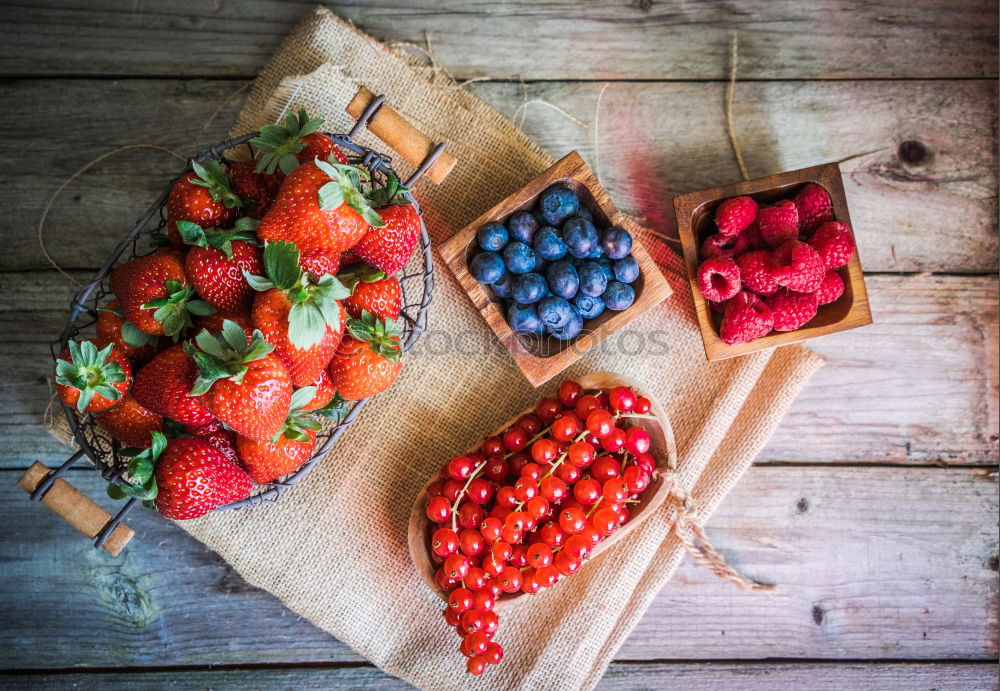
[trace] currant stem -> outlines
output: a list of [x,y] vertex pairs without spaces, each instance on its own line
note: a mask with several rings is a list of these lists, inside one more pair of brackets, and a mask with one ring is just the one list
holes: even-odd
[[[543,480],[551,476],[559,465],[563,462],[568,455],[568,448],[551,466],[545,475],[540,478],[539,483]],[[571,441],[575,442],[583,440],[589,431],[585,429]],[[514,511],[519,511],[526,502],[522,501],[521,500],[513,510]]]
[[587,512],[586,517],[589,518],[596,510],[598,506],[604,498],[603,494],[602,496],[597,499],[597,500],[591,507]]
[[[545,428],[525,443],[524,450],[530,447],[532,443],[540,439],[551,429],[551,425]],[[517,453],[519,453],[522,451],[511,451],[503,456],[504,460],[508,459]]]
[[462,499],[471,483],[471,481],[477,477],[487,465],[489,459],[484,459],[474,470],[469,476],[464,486],[456,498],[451,510],[452,526],[452,530],[457,532],[457,511]]

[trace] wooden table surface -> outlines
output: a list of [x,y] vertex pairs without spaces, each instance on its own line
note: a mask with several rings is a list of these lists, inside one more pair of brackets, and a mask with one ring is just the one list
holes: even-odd
[[[749,575],[782,584],[775,597],[744,595],[686,562],[620,650],[601,688],[769,689],[773,688],[996,689],[998,644],[998,451],[997,6],[994,0],[657,2],[368,0],[330,3],[333,9],[379,39],[430,45],[438,61],[471,91],[512,117],[523,102],[524,130],[554,156],[576,148],[592,163],[621,207],[672,233],[671,195],[738,179],[722,113],[731,33],[740,31],[740,82],[736,88],[736,125],[752,176],[840,160],[871,295],[875,325],[811,342],[828,363],[810,383],[758,460],[708,526],[715,544]],[[223,138],[245,98],[247,84],[311,3],[278,1],[158,3],[68,0],[4,2],[0,48],[0,223],[4,233],[0,264],[3,442],[0,448],[0,650],[0,685],[88,688],[405,687],[247,583],[213,553],[150,511],[133,514],[138,538],[121,559],[107,558],[15,488],[16,478],[33,459],[56,465],[67,455],[41,425],[50,392],[48,342],[60,331],[74,285],[46,261],[35,234],[42,208],[59,184],[84,163],[117,146],[149,142],[189,154]],[[44,234],[54,258],[75,281],[88,277],[179,166],[163,153],[135,150],[102,161],[68,186],[53,208]],[[104,495],[96,472],[72,471],[71,480],[96,498]],[[598,130],[589,126],[604,87]],[[582,128],[540,100],[588,124]]]

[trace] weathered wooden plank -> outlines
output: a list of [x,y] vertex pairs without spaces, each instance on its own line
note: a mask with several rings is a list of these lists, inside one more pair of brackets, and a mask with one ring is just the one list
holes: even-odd
[[[459,77],[487,76],[511,79],[724,79],[732,31],[741,32],[741,73],[756,79],[940,77],[987,77],[996,75],[997,33],[994,0],[964,0],[946,5],[932,0],[907,3],[904,9],[896,3],[831,0],[809,3],[756,1],[587,3],[565,0],[529,3],[420,0],[403,4],[382,1],[325,3],[331,10],[377,38],[431,45],[438,61]],[[136,5],[104,0],[97,2],[35,2],[6,8],[1,29],[8,38],[0,48],[3,73],[20,75],[129,74],[195,76],[254,75],[297,21],[311,11],[314,1],[283,2],[263,0],[233,4],[188,3],[183,9],[144,3]]]
[[[641,664],[612,663],[596,689],[600,691],[651,689],[684,689],[688,691],[770,691],[776,688],[807,689],[814,691],[912,691],[916,689],[933,689],[937,691],[994,691],[997,687],[996,665],[943,663],[923,664],[876,663],[660,663]],[[239,690],[250,688],[293,689],[304,691],[338,688],[394,690],[415,689],[411,685],[376,668],[366,665],[323,668],[192,670],[143,672],[134,670],[96,673],[76,672],[30,675],[0,674],[0,683],[16,689],[61,689],[107,691],[147,688]]]
[[[746,574],[780,585],[777,596],[743,595],[694,564],[686,562],[618,653],[619,660],[807,658],[828,659],[991,659],[997,655],[997,475],[963,469],[911,469],[807,467],[758,467],[751,470],[708,525],[717,547]],[[14,471],[0,471],[0,515],[8,526],[19,526],[0,546],[0,580],[5,586],[5,616],[0,619],[0,641],[7,669],[44,668],[358,661],[359,657],[327,635],[287,611],[270,595],[252,588],[206,548],[150,512],[138,510],[129,520],[137,535],[121,559],[106,557],[14,487]],[[72,472],[72,481],[101,502],[99,475],[88,471]]]
[[[869,271],[993,272],[997,266],[997,157],[995,143],[996,83],[973,81],[743,83],[738,88],[737,125],[751,174],[761,175],[843,158],[847,191],[860,242],[863,265]],[[245,95],[238,82],[151,80],[29,80],[12,82],[0,92],[0,111],[7,114],[9,136],[0,141],[0,159],[11,163],[0,168],[0,200],[8,229],[0,270],[47,267],[34,231],[49,196],[73,171],[118,145],[153,142],[190,155],[223,138]],[[673,233],[672,194],[733,182],[739,176],[726,135],[722,111],[723,87],[717,84],[633,83],[610,84],[601,100],[598,155],[594,129],[584,129],[550,108],[534,103],[517,113],[525,98],[518,84],[473,84],[468,87],[510,116],[523,115],[526,132],[555,156],[579,148],[622,208],[644,218],[647,226]],[[45,235],[51,253],[61,264],[78,268],[99,266],[109,250],[181,166],[165,153],[138,149],[104,160],[68,186],[50,212]],[[547,101],[591,125],[594,121],[601,84],[537,83],[527,85],[527,99]],[[927,156],[922,163],[904,163],[897,154],[900,142],[922,141]],[[52,110],[53,92],[61,94],[59,108]],[[204,124],[221,107],[214,121]]]
[[[869,276],[868,283],[876,324],[813,341],[809,344],[828,361],[802,393],[764,451],[759,460],[792,461],[843,461],[996,463],[998,458],[997,427],[997,279],[988,277],[903,276]],[[54,271],[42,272],[0,273],[0,293],[7,298],[0,306],[0,322],[5,326],[0,341],[0,363],[7,374],[6,385],[0,388],[0,409],[7,411],[1,421],[5,442],[0,448],[0,467],[25,468],[34,459],[55,464],[67,451],[47,435],[41,421],[51,393],[46,379],[51,375],[48,342],[62,330],[74,286]],[[77,281],[89,278],[89,273],[72,272]]]

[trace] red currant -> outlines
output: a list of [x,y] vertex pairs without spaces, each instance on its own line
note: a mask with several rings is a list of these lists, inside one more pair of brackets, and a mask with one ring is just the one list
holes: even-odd
[[443,483],[441,480],[437,480],[428,485],[426,492],[428,498],[439,496],[441,496],[443,487]]
[[528,436],[532,437],[538,434],[542,428],[541,420],[535,415],[529,413],[521,417],[516,424],[525,431]]
[[450,503],[454,503],[458,498],[461,493],[464,486],[464,482],[450,479],[443,484],[441,496],[445,498]]
[[510,457],[508,464],[508,474],[513,477],[519,477],[524,467],[531,462],[531,458],[527,453],[519,452]]
[[587,540],[592,548],[595,546],[601,541],[602,537],[592,526],[586,525],[579,535],[581,537]]
[[524,531],[522,529],[510,527],[505,525],[501,533],[501,539],[511,544],[519,543],[523,538]]
[[585,506],[590,506],[597,502],[601,495],[601,485],[595,480],[591,478],[585,478],[578,481],[573,487],[573,494],[575,499],[581,504]]
[[442,557],[447,557],[455,553],[458,549],[459,545],[458,536],[454,531],[449,528],[440,528],[433,533],[432,538],[432,551],[436,554]]
[[567,415],[563,415],[552,423],[551,433],[553,438],[559,441],[567,442],[574,438],[580,431],[579,419],[575,416]]
[[509,514],[505,520],[505,527],[514,528],[523,531],[528,529],[528,516],[526,512],[520,511],[515,511]]
[[566,484],[571,485],[577,481],[581,476],[582,472],[580,468],[571,463],[562,463],[555,469],[555,476]]
[[503,656],[503,650],[501,646],[495,642],[491,642],[488,647],[486,652],[483,656],[486,661],[490,664],[499,664]]
[[484,654],[490,642],[488,636],[481,631],[472,634],[465,639],[468,649],[472,651],[476,655]]
[[591,524],[595,530],[603,536],[608,536],[618,527],[618,513],[608,508],[600,508],[591,517]]
[[559,401],[553,398],[542,398],[535,407],[535,413],[540,420],[544,423],[550,423],[555,420],[557,415],[562,411],[563,407]]
[[629,514],[628,509],[623,505],[618,511],[618,522],[619,526],[623,525],[627,522],[629,518]]
[[503,526],[503,522],[508,514],[512,511],[513,508],[496,505],[490,510],[489,517],[498,519],[501,523],[501,530]]
[[591,444],[585,441],[578,441],[572,443],[569,447],[567,453],[568,459],[576,466],[582,468],[589,466],[593,461],[595,457],[595,449]]
[[547,464],[556,458],[558,451],[558,446],[552,439],[544,438],[536,441],[532,444],[531,451],[531,456],[534,461],[539,464]]
[[483,625],[480,631],[490,638],[496,631],[499,624],[499,619],[496,613],[492,611],[483,611]]
[[643,491],[648,486],[649,480],[649,475],[643,469],[636,465],[633,465],[626,468],[623,474],[623,480],[625,485],[630,492],[638,493]]
[[460,621],[461,613],[455,611],[447,607],[446,607],[444,611],[444,616],[447,622],[450,626],[455,627],[459,625]]
[[512,508],[517,505],[518,501],[515,495],[514,487],[510,486],[503,486],[496,492],[496,505],[507,508]]
[[552,587],[559,580],[560,574],[556,567],[549,565],[536,570],[536,577],[541,585],[544,587]]
[[647,398],[643,397],[639,397],[636,401],[632,412],[639,414],[648,414],[651,409],[651,401]]
[[630,389],[623,386],[617,386],[612,388],[608,394],[610,407],[614,410],[620,412],[629,412],[633,410],[637,401],[637,395]]
[[614,429],[614,423],[610,413],[604,410],[597,409],[590,412],[586,419],[586,425],[589,432],[599,439],[609,435]]
[[600,440],[601,447],[609,452],[614,453],[620,450],[624,445],[626,437],[624,430],[616,427],[611,433]]
[[537,521],[545,517],[549,512],[550,506],[548,500],[541,496],[537,496],[525,502],[525,511],[530,516]]
[[599,404],[605,411],[610,409],[609,401],[609,397],[607,393],[602,393],[597,396]]
[[430,498],[426,510],[427,519],[435,523],[443,523],[451,516],[451,503],[444,497],[439,496]]
[[487,543],[492,543],[500,539],[500,534],[504,524],[500,519],[493,517],[488,517],[483,520],[479,529]]
[[655,460],[651,453],[644,453],[637,456],[635,460],[637,466],[641,468],[648,474],[652,474],[655,469]]
[[535,570],[536,569],[530,568],[522,573],[523,578],[521,590],[528,594],[533,594],[539,591],[542,587],[540,583],[538,582]]
[[580,535],[572,535],[567,540],[561,552],[567,555],[568,558],[579,561],[590,551],[590,544],[588,539]]
[[547,523],[538,531],[541,541],[553,549],[562,545],[566,541],[567,533],[559,526],[558,522],[551,521]]
[[527,463],[521,468],[520,477],[523,479],[527,478],[535,481],[539,481],[542,475],[541,467],[535,463]]
[[623,482],[619,479],[611,479],[606,481],[603,485],[601,492],[606,502],[619,504],[625,501],[628,495]]
[[536,569],[547,566],[552,563],[553,555],[551,548],[543,543],[537,543],[528,547],[526,554],[527,559],[529,564]]
[[[482,560],[481,567],[490,577],[495,578],[502,572],[506,565],[502,562],[496,560],[491,552]],[[491,585],[493,582],[491,579]]]
[[492,611],[495,605],[496,599],[491,590],[484,588],[476,590],[472,593],[472,608],[484,611]]
[[473,460],[468,456],[463,455],[453,458],[448,465],[448,470],[450,478],[456,480],[466,480],[472,473],[475,469],[476,465]]
[[538,484],[536,480],[523,475],[514,484],[515,497],[521,502],[525,502],[537,496],[538,490]]
[[465,529],[459,536],[460,549],[467,557],[473,557],[477,555],[485,549],[485,542],[479,532],[473,529]]
[[649,451],[650,445],[650,438],[647,432],[643,429],[639,427],[632,427],[627,430],[626,435],[625,449],[630,453],[636,455],[643,454]]
[[471,634],[479,632],[483,625],[483,619],[484,611],[476,609],[470,609],[463,613],[460,622],[461,627],[466,633]]
[[[513,566],[507,566],[497,578],[497,580],[504,592],[509,593],[517,592],[521,588],[522,582],[522,576],[520,570]],[[463,618],[463,626],[464,624],[464,616]]]
[[470,481],[466,491],[466,495],[470,501],[476,504],[483,504],[487,502],[492,493],[492,489],[488,482],[478,477]]
[[540,495],[552,503],[558,502],[564,498],[567,493],[567,488],[565,482],[555,476],[549,476],[542,480],[540,484]]
[[573,380],[566,380],[561,383],[558,390],[558,396],[559,400],[564,406],[569,407],[573,406],[576,401],[583,393],[583,388],[579,383]]
[[515,426],[503,434],[503,443],[507,450],[514,452],[520,451],[527,445],[528,436],[523,428]]
[[447,604],[448,608],[460,613],[464,612],[472,608],[473,600],[473,596],[471,591],[464,587],[460,587],[452,591],[449,595]]
[[501,481],[505,478],[508,471],[508,465],[505,459],[501,456],[491,456],[488,460],[487,464],[484,470],[484,474],[490,479],[496,481]]
[[465,502],[459,507],[458,514],[458,523],[464,528],[477,528],[485,516],[482,506],[471,502]]
[[481,675],[485,671],[487,664],[486,657],[477,655],[468,659],[466,664],[468,673],[469,673],[475,676]]
[[501,540],[494,543],[490,549],[493,558],[501,563],[505,563],[510,559],[512,552],[511,545]]
[[613,458],[609,456],[604,456],[595,460],[590,469],[590,475],[597,481],[602,483],[608,480],[618,477],[619,473],[619,463]]
[[570,576],[577,572],[582,565],[581,561],[570,557],[565,551],[561,551],[555,555],[553,564],[562,576]]
[[464,554],[456,553],[446,559],[443,567],[448,577],[459,580],[465,577],[472,564]]
[[526,554],[526,547],[522,544],[513,544],[511,547],[511,555],[509,561],[509,565],[519,569],[524,567],[527,565]]
[[435,572],[435,583],[441,590],[450,591],[459,584],[459,580],[452,578],[448,575],[443,566]]
[[589,414],[594,410],[600,409],[601,405],[599,399],[593,395],[585,395],[577,399],[574,406],[575,413],[583,420],[586,420]]
[[474,593],[481,591],[487,584],[489,577],[487,573],[481,568],[477,566],[472,566],[464,579],[465,586]]
[[584,511],[579,507],[565,507],[560,510],[559,517],[559,526],[567,533],[573,535],[582,531],[586,524],[586,519]]

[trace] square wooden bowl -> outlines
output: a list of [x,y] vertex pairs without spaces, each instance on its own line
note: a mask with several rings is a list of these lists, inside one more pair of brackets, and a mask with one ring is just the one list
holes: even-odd
[[[486,321],[531,384],[536,387],[551,379],[604,339],[671,295],[672,291],[659,269],[642,246],[639,236],[644,230],[616,207],[593,173],[577,152],[573,151],[514,194],[503,200],[453,236],[441,246],[440,251],[446,263]],[[628,230],[633,236],[632,254],[638,263],[641,276],[632,284],[636,294],[635,302],[627,309],[619,312],[607,310],[595,319],[586,320],[582,332],[574,339],[563,341],[547,336],[542,337],[518,335],[509,327],[500,301],[494,297],[487,287],[474,280],[468,269],[469,261],[479,249],[476,239],[477,229],[491,221],[504,222],[514,212],[532,209],[541,192],[555,183],[563,183],[578,195],[582,204],[593,214],[595,225],[601,228],[618,225]]]
[[760,204],[772,204],[780,199],[793,197],[805,183],[812,182],[824,188],[831,197],[834,220],[847,224],[854,231],[850,218],[838,163],[831,163],[724,186],[706,189],[674,197],[674,206],[691,290],[707,358],[711,361],[747,354],[768,348],[807,340],[819,336],[843,331],[873,323],[860,261],[857,251],[847,266],[838,269],[845,286],[845,292],[837,301],[819,307],[818,313],[806,326],[791,332],[775,332],[747,344],[729,345],[720,339],[719,330],[722,315],[714,312],[697,285],[696,271],[701,261],[700,246],[705,237],[713,232],[712,223],[717,206],[726,199],[738,196],[749,196]]

